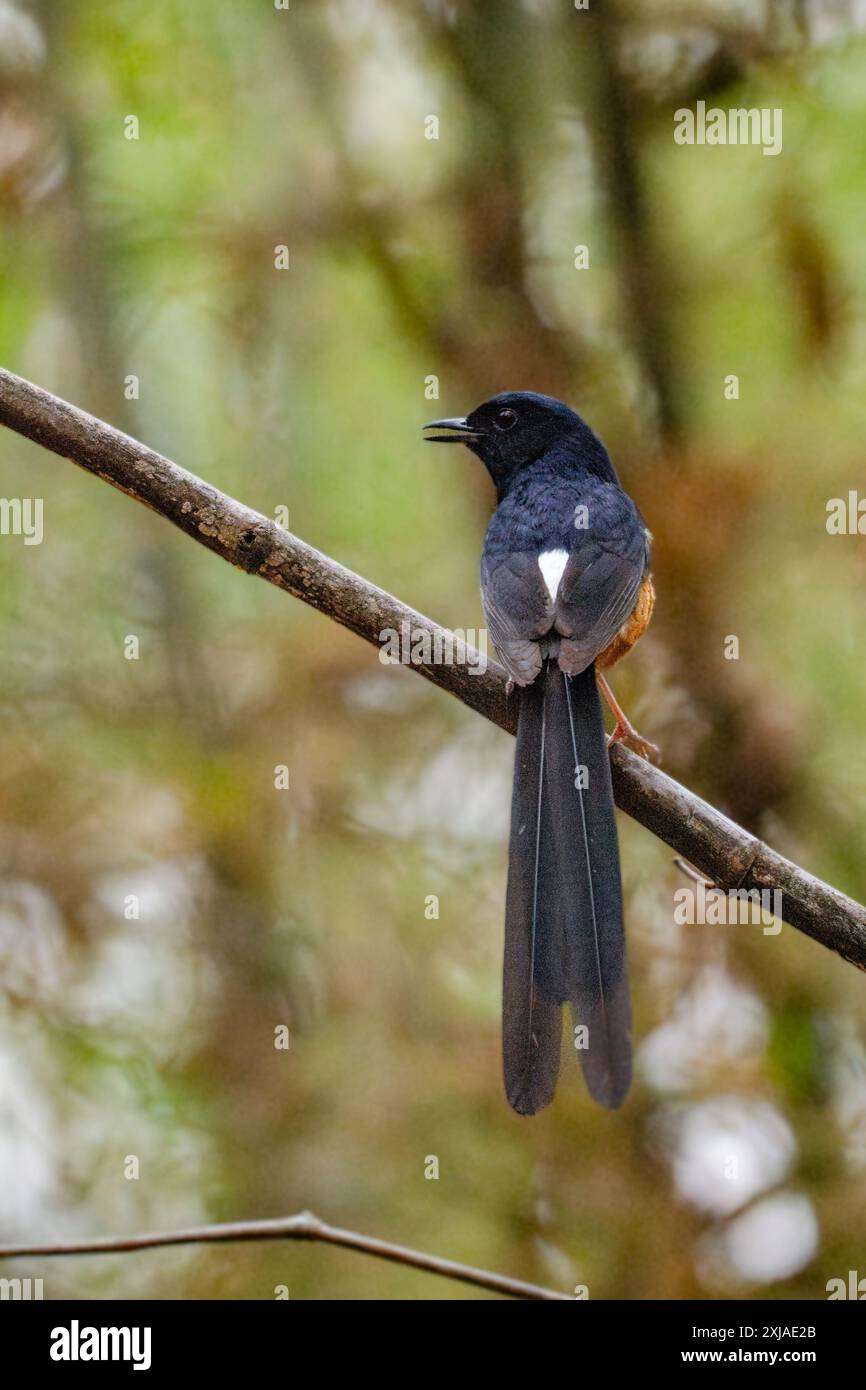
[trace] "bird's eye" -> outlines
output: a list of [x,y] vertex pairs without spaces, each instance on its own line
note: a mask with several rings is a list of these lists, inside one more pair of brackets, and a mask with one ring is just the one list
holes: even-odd
[[511,429],[517,422],[517,414],[514,410],[506,408],[498,411],[493,420],[494,425],[497,430],[504,431]]

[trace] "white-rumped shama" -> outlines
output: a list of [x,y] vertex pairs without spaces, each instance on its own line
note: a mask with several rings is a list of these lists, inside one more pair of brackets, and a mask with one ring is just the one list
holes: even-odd
[[488,527],[481,565],[482,602],[490,636],[519,699],[506,903],[503,996],[503,1052],[506,1095],[516,1112],[531,1115],[552,1101],[560,1067],[563,1004],[570,1003],[575,1045],[590,1093],[601,1105],[617,1107],[631,1084],[631,1024],[618,845],[611,778],[599,686],[617,718],[614,734],[646,753],[651,750],[629,725],[600,672],[629,651],[649,623],[655,597],[650,574],[650,534],[635,504],[623,491],[604,445],[576,413],[557,399],[529,392],[508,392],[493,397],[464,418],[434,421],[424,429],[430,442],[463,443],[482,460],[496,486],[498,505]]

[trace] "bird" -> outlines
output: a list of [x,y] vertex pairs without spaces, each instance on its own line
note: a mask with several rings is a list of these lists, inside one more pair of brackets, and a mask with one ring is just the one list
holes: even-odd
[[589,1094],[601,1105],[614,1110],[624,1101],[632,1079],[631,1016],[618,844],[607,739],[600,695],[610,704],[616,723],[609,742],[621,740],[645,757],[656,759],[658,750],[637,733],[618,704],[603,672],[628,652],[649,624],[656,598],[651,573],[651,535],[637,506],[622,488],[604,444],[580,415],[560,400],[531,391],[505,391],[490,398],[466,416],[432,421],[423,430],[429,443],[464,443],[483,463],[495,486],[498,503],[488,526],[481,561],[481,598],[489,635],[518,703],[505,916],[502,1028],[504,1085],[509,1104],[519,1115],[533,1115],[552,1102],[560,1072],[564,1005],[569,1005],[575,1046]]

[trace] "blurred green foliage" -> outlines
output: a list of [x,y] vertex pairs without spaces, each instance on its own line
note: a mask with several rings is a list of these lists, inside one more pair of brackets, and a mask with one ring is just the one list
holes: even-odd
[[[675,775],[841,890],[866,898],[864,539],[826,534],[826,501],[862,484],[865,363],[866,40],[844,7],[699,4],[438,3],[233,4],[230,0],[81,0],[73,7],[0,0],[0,362],[102,416],[268,515],[285,505],[297,534],[451,627],[481,625],[476,566],[492,496],[472,459],[422,448],[419,424],[511,387],[565,395],[603,435],[656,537],[657,618],[614,684]],[[45,499],[45,543],[0,536],[0,1238],[87,1235],[313,1210],[334,1223],[594,1297],[825,1296],[826,1280],[866,1268],[866,1008],[858,972],[794,931],[674,926],[673,892],[684,883],[666,848],[630,821],[621,824],[640,1076],[624,1112],[609,1116],[587,1102],[573,1064],[552,1109],[527,1123],[508,1111],[499,1077],[499,979],[511,741],[325,619],[225,566],[116,492],[11,434],[0,438],[0,493]],[[294,1298],[471,1298],[483,1293],[334,1249],[268,1245],[150,1253],[11,1271],[44,1276],[47,1297],[268,1298],[284,1283]],[[697,101],[784,110],[784,151],[675,146],[673,111]],[[275,765],[290,767],[290,791],[274,790]],[[272,1045],[280,1023],[292,1029],[288,1053]],[[140,660],[123,659],[127,635],[140,637]],[[140,920],[124,918],[127,894],[141,898]],[[590,247],[590,269],[574,269],[577,244]],[[728,635],[739,637],[739,661],[723,659]]]

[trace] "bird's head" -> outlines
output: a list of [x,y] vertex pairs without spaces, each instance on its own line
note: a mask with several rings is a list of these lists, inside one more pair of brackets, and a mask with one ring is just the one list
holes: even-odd
[[425,437],[431,443],[464,443],[482,460],[501,494],[518,471],[558,445],[563,445],[563,458],[573,457],[573,461],[607,474],[612,469],[604,447],[579,415],[562,402],[552,397],[531,392],[503,392],[483,403],[465,417],[436,420],[424,427]]

